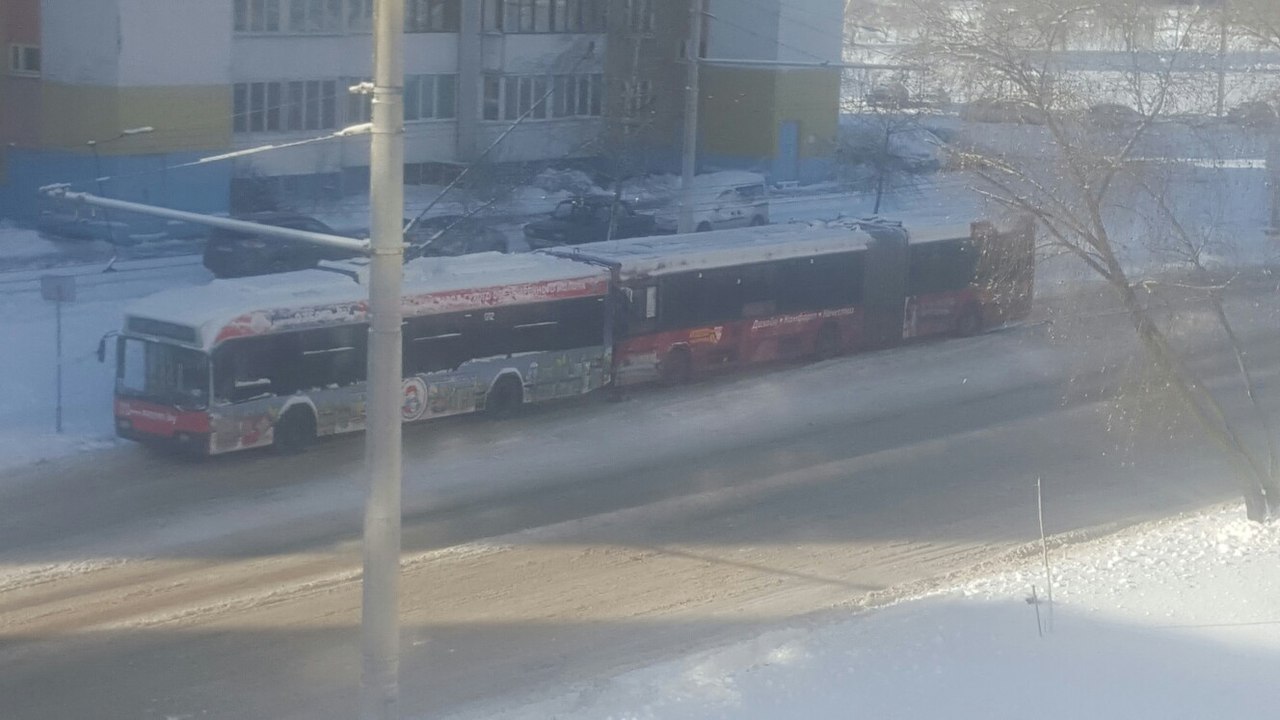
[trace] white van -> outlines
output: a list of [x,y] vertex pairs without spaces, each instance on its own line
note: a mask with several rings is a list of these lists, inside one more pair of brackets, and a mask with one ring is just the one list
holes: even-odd
[[[699,175],[694,178],[693,207],[693,228],[699,232],[738,227],[756,226],[769,224],[769,212],[768,197],[764,177],[755,173],[735,171],[726,171]],[[680,208],[678,199],[668,211],[656,216],[656,229],[665,232],[673,232],[677,230]]]

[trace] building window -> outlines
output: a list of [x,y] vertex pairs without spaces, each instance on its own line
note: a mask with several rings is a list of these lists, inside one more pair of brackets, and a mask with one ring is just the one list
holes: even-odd
[[546,76],[508,76],[504,78],[503,120],[515,120],[527,113],[529,119],[546,119],[548,115],[548,103],[552,100],[548,97],[547,80]]
[[484,82],[483,119],[514,121],[523,117],[527,120],[538,120],[575,117],[594,117],[602,115],[603,93],[603,76],[599,74],[579,74],[581,75],[486,76]]
[[374,0],[347,0],[347,31],[355,33],[372,32],[372,20]]
[[[235,33],[335,34],[372,32],[374,0],[234,0],[233,25]],[[458,32],[460,27],[460,10],[462,0],[405,0],[405,31],[411,33],[440,32]],[[490,0],[500,6],[504,0]]]
[[499,29],[508,33],[563,33],[604,32],[604,0],[499,0],[486,5],[485,28],[491,30]]
[[501,108],[501,77],[494,75],[486,75],[483,80],[483,119],[488,120],[499,120]]
[[41,55],[40,46],[14,44],[10,46],[10,73],[17,75],[39,76],[41,72]]
[[453,119],[456,115],[456,75],[406,75],[404,95],[405,111],[405,120],[410,121],[434,119]]
[[653,34],[655,18],[653,0],[627,0],[626,6],[628,27],[633,34]]
[[[243,133],[336,129],[338,125],[337,108],[337,80],[311,80],[304,81],[236,83],[233,87],[233,133]],[[347,106],[349,113],[352,106]]]
[[625,111],[628,116],[635,116],[648,111],[652,106],[654,99],[652,84],[651,80],[644,79],[640,80],[627,80],[624,85],[624,95]]
[[460,25],[460,0],[406,0],[406,9],[405,24],[406,32],[416,33],[435,32],[458,32]]
[[289,0],[288,29],[290,33],[318,34],[329,34],[341,32],[344,28],[343,0]]
[[234,31],[242,33],[280,32],[280,0],[235,0],[234,7]]

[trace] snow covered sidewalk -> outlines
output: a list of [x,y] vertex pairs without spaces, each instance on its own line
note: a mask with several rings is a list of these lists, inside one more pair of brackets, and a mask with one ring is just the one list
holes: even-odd
[[[1043,564],[1038,552],[1010,564],[1004,572],[829,623],[775,632],[735,645],[642,669],[504,713],[490,708],[473,717],[643,720],[827,718],[1156,718],[1271,717],[1280,704],[1274,689],[1280,650],[1280,525],[1248,524],[1241,507],[1233,506],[1135,527],[1095,541],[1050,549],[1055,601],[1051,628]],[[1027,602],[1034,584],[1041,604]]]

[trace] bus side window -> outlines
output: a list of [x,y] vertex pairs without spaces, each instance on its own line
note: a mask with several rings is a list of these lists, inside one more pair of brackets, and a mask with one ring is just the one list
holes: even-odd
[[464,335],[454,316],[427,316],[411,319],[407,324],[404,337],[403,373],[407,376],[415,374],[454,370],[462,363],[461,350]]
[[297,365],[297,359],[290,350],[291,343],[288,336],[269,336],[231,340],[215,351],[215,392],[218,399],[224,402],[241,402],[270,394],[287,394],[293,392],[289,379]]
[[633,333],[640,334],[653,331],[656,327],[659,311],[659,302],[658,285],[649,285],[633,288],[624,288],[628,301],[625,325],[615,327],[615,337],[626,337]]
[[740,271],[742,290],[742,313],[744,317],[761,317],[771,315],[776,312],[776,290],[773,269],[769,265],[744,266]]
[[367,325],[349,325],[330,328],[304,331],[297,334],[301,357],[297,385],[301,388],[323,388],[331,386],[346,386],[365,380]]

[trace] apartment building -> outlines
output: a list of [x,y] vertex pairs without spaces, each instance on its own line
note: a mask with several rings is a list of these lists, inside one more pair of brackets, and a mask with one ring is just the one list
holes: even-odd
[[[844,8],[843,0],[704,0],[704,19],[700,44],[699,170],[746,169],[766,174],[774,181],[813,181],[829,177],[839,114]],[[610,140],[624,153],[629,149],[645,170],[678,169],[684,118],[685,63],[691,0],[630,0],[610,16],[606,74],[609,86]]]
[[[40,211],[36,188],[59,181],[114,197],[204,212],[226,212],[266,183],[286,197],[334,198],[367,189],[369,137],[336,138],[281,148],[370,120],[370,95],[350,92],[372,76],[372,0],[5,0],[0,20],[11,64],[0,89],[3,154],[0,177],[0,216],[28,222]],[[621,148],[605,119],[632,122],[638,110],[653,114],[641,133],[652,169],[677,170],[683,117],[684,61],[690,0],[405,0],[406,178],[411,182],[437,180],[482,157],[498,165],[608,156]],[[821,148],[835,133],[838,71],[814,67],[815,63],[840,60],[840,0],[708,0],[702,56],[750,61],[734,66],[709,65],[703,72],[701,155],[704,167],[754,167],[789,180],[819,172]],[[280,148],[209,163],[207,158],[265,146]]]

